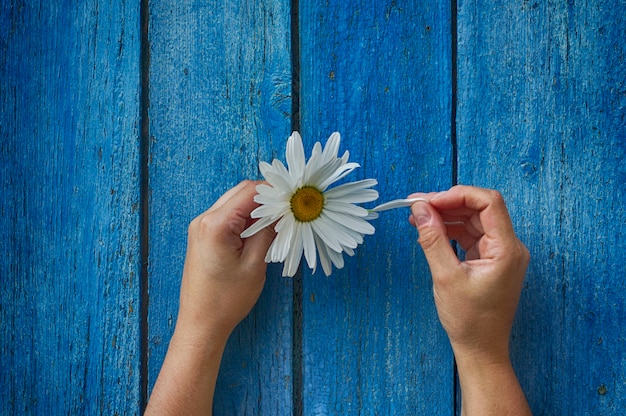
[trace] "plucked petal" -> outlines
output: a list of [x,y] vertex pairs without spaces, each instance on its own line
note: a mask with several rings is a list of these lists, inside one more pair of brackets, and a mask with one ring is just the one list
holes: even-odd
[[370,210],[376,212],[388,210],[403,207],[409,207],[416,202],[420,201],[429,203],[428,199],[422,198],[412,198],[408,199],[398,199],[394,200],[378,205]]

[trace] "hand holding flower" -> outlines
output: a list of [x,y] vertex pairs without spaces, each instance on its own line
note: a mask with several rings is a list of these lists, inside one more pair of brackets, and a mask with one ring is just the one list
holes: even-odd
[[226,193],[208,210],[193,220],[189,226],[187,254],[184,267],[180,299],[180,307],[175,330],[163,365],[145,414],[210,414],[215,384],[223,351],[230,334],[235,327],[250,311],[256,302],[264,286],[266,269],[265,254],[274,237],[274,233],[268,227],[245,241],[239,235],[250,222],[250,213],[257,205],[254,200],[256,182],[244,181]]

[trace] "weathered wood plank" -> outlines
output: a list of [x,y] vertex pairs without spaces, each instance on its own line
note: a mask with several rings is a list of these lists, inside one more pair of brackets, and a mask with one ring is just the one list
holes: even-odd
[[0,279],[0,414],[138,414],[140,397],[138,200],[139,35],[137,3],[88,1],[76,5],[68,2],[31,2],[7,1],[0,6]]
[[624,161],[626,146],[626,5],[623,1],[557,2],[517,2],[488,6],[481,2],[463,1],[459,3],[458,45],[459,79],[458,128],[459,182],[501,189],[508,203],[517,229],[533,255],[513,334],[513,358],[535,414],[622,414],[626,406],[625,316],[626,270],[623,260],[626,230],[625,192],[626,172]]
[[[259,178],[258,162],[284,156],[284,144],[290,132],[291,90],[290,31],[290,10],[288,1],[241,2],[237,1],[213,1],[200,4],[190,1],[150,1],[150,123],[151,127],[150,180],[149,355],[149,381],[151,389],[158,374],[176,319],[188,221],[205,210],[226,190],[244,179]],[[215,414],[289,414],[291,407],[291,336],[292,280],[280,278],[280,268],[271,267],[264,292],[252,313],[238,328],[231,338],[223,360],[215,398]]]
[[[319,2],[300,2],[301,64],[301,110],[303,139],[308,150],[316,140],[324,142],[333,130],[342,133],[342,148],[350,151],[351,160],[362,164],[352,179],[377,178],[382,201],[404,196],[412,192],[446,189],[451,185],[451,54],[450,5],[446,2]],[[305,272],[303,278],[303,392],[304,414],[450,414],[453,406],[453,360],[449,345],[436,317],[428,268],[416,242],[417,234],[407,222],[409,211],[384,212],[376,222],[377,234],[367,237],[354,258],[347,258],[346,267],[327,278],[320,272],[315,275]]]

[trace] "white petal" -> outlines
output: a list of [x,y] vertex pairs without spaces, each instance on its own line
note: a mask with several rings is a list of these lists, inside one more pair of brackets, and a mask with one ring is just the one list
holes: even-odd
[[376,200],[379,196],[377,191],[370,189],[366,189],[349,194],[337,197],[333,197],[333,200],[338,202],[355,204],[369,202]]
[[294,188],[291,177],[287,170],[282,163],[278,159],[274,159],[272,163],[272,169],[266,169],[263,175],[267,181],[274,187],[282,191],[289,191]]
[[344,251],[350,256],[354,256],[355,253],[354,250],[348,247],[344,247]]
[[295,221],[287,216],[284,216],[277,224],[275,227],[277,234],[269,250],[271,262],[283,262],[287,256],[291,242]]
[[329,161],[333,160],[337,158],[340,142],[340,134],[337,132],[333,132],[327,141],[322,155],[324,161]]
[[330,199],[347,195],[370,188],[378,183],[375,179],[367,179],[358,181],[346,183],[335,187],[326,191],[325,196]]
[[323,270],[326,276],[330,276],[332,272],[332,264],[330,258],[328,254],[329,251],[325,244],[320,237],[314,234],[315,243],[319,253],[320,262]]
[[273,193],[268,193],[258,194],[254,197],[254,201],[260,204],[277,205],[283,205],[290,206],[289,202],[292,195],[288,193],[280,192],[275,192]]
[[326,190],[327,187],[333,183],[341,179],[346,176],[350,173],[356,168],[360,166],[359,164],[355,163],[348,163],[343,165],[337,169],[323,181],[320,185],[320,190]]
[[368,212],[368,215],[362,218],[369,221],[379,218],[379,214],[375,212]]
[[333,236],[343,248],[344,247],[356,248],[358,245],[363,243],[363,234],[341,223],[334,221],[326,216],[325,215],[324,220],[328,225],[328,229],[332,230]]
[[375,233],[375,229],[370,223],[365,220],[361,218],[331,211],[325,211],[322,213],[322,217],[327,216],[331,220],[344,227],[349,228],[362,234],[370,235]]
[[307,223],[302,223],[302,238],[305,258],[306,258],[308,266],[314,271],[315,271],[317,259],[316,258],[316,251],[314,237],[310,222],[305,222]]
[[337,238],[334,232],[333,224],[326,220],[322,216],[316,220],[311,222],[312,227],[314,232],[319,236],[326,246],[335,251],[340,252],[342,251],[341,242]]
[[321,188],[322,183],[326,182],[330,177],[334,175],[337,170],[340,169],[343,164],[340,160],[336,159],[336,160],[324,163],[321,163],[313,170],[307,175],[308,179],[307,184],[317,187],[318,189],[325,190]]
[[362,207],[349,203],[333,200],[327,200],[324,206],[324,210],[329,210],[337,212],[353,215],[359,217],[365,217],[369,215],[368,210]]
[[335,266],[335,267],[339,269],[343,268],[344,264],[344,260],[343,257],[342,252],[333,252],[332,250],[328,252],[328,254],[332,262]]
[[268,163],[263,161],[259,163],[259,169],[262,175],[265,176],[266,172],[273,170],[272,166]]
[[322,164],[322,150],[320,142],[316,142],[312,150],[311,156],[308,161],[305,167],[305,171],[303,177],[303,184],[315,185],[311,181],[311,177],[317,172]]
[[266,263],[270,263],[273,262],[272,259],[272,253],[274,249],[274,245],[276,244],[276,239],[274,239],[271,244],[267,252],[264,260]]
[[341,230],[342,235],[346,236],[346,238],[350,238],[353,242],[352,241],[350,245],[346,244],[342,244],[342,247],[356,248],[358,245],[363,243],[363,234],[349,228],[341,226],[336,227]]
[[289,169],[289,171],[293,177],[302,177],[305,167],[305,157],[304,150],[300,134],[294,131],[287,141],[286,152],[286,158]]
[[283,272],[282,275],[285,276],[293,277],[297,271],[299,266],[303,251],[302,228],[300,224],[296,223],[295,222],[293,230],[294,230],[291,240],[291,242],[283,268]]
[[274,220],[282,216],[289,210],[289,206],[284,204],[264,204],[256,208],[250,215],[253,218],[258,218],[267,217]]
[[275,198],[284,193],[285,193],[285,191],[278,188],[276,188],[266,184],[261,184],[256,186],[257,196],[260,195],[266,196],[270,197]]
[[270,217],[266,217],[260,219],[253,224],[241,233],[240,236],[242,238],[247,238],[255,234],[271,224],[276,221]]
[[369,210],[375,212],[388,210],[401,207],[408,207],[412,205],[418,201],[428,202],[428,200],[424,198],[413,198],[409,199],[398,199],[387,202],[379,205]]

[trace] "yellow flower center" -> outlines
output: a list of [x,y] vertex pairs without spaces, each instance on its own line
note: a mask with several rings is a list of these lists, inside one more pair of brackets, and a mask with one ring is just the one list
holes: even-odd
[[292,197],[290,201],[292,211],[296,219],[302,222],[306,222],[313,221],[321,215],[324,204],[324,197],[321,191],[313,187],[306,186],[297,190]]

